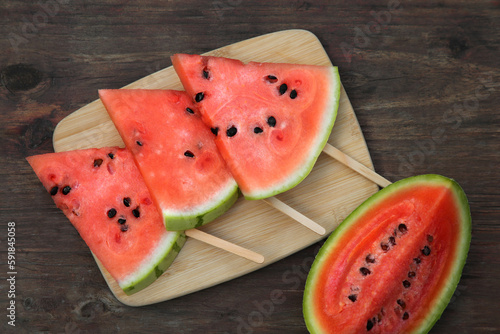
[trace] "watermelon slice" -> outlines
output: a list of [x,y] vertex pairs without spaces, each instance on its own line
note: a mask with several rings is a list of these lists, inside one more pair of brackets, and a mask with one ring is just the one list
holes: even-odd
[[162,219],[138,170],[130,153],[126,149],[112,148],[103,148],[53,153],[33,156],[26,158],[34,171],[57,205],[64,213],[77,230],[92,252],[116,281],[126,294],[132,294],[146,287],[156,280],[171,264],[185,242],[184,233],[166,231]]
[[184,230],[200,226],[211,221],[226,211],[238,198],[238,188],[214,142],[215,137],[208,127],[201,121],[200,115],[189,96],[185,92],[169,90],[116,89],[118,90],[100,90],[99,95],[127,147],[132,153],[156,204],[163,214],[166,228],[170,230]]
[[315,259],[307,279],[304,294],[304,316],[310,333],[427,333],[438,319],[449,302],[458,283],[468,253],[471,237],[471,218],[467,198],[461,187],[455,181],[439,175],[421,175],[399,181],[383,189],[371,197],[346,218],[325,242]]
[[260,199],[275,195],[294,187],[308,175],[330,135],[336,116],[339,100],[341,86],[337,68],[332,66],[321,66],[263,63],[253,62],[246,64],[234,59],[194,55],[177,54],[172,57],[173,65],[185,89],[197,104],[205,122],[217,136],[216,143],[246,199]]

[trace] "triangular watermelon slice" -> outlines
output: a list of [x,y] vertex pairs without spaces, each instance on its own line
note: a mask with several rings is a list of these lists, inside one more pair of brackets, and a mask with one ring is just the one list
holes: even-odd
[[185,237],[183,233],[166,231],[160,214],[153,203],[149,192],[131,155],[126,149],[114,148],[102,148],[43,154],[26,158],[34,171],[57,205],[65,214],[77,230],[92,252],[116,281],[126,294],[132,294],[150,285],[169,267],[184,244]]
[[185,92],[169,90],[114,89],[116,90],[99,90],[99,96],[127,147],[131,151],[158,208],[163,213],[166,229],[171,230],[184,230],[200,226],[211,221],[226,211],[238,198],[238,188],[214,142],[215,136],[201,120],[200,115],[189,96]]
[[173,65],[185,89],[197,104],[205,122],[217,136],[216,143],[246,199],[257,199],[269,197],[292,188],[304,179],[310,172],[330,135],[337,113],[341,86],[337,68],[332,66],[322,66],[262,63],[253,62],[245,64],[237,60],[217,57],[177,54],[172,57]]

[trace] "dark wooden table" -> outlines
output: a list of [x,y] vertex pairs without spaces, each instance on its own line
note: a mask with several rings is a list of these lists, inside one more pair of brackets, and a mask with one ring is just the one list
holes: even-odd
[[[158,304],[137,308],[125,306],[113,297],[86,246],[61,212],[57,209],[24,159],[28,155],[53,152],[51,137],[56,124],[67,115],[97,98],[99,88],[117,88],[171,65],[169,56],[177,52],[200,53],[261,34],[292,28],[307,29],[317,35],[334,64],[339,66],[341,78],[364,133],[376,170],[392,181],[418,174],[437,173],[456,179],[467,193],[472,211],[473,229],[469,257],[456,293],[431,333],[500,333],[500,112],[498,106],[500,95],[500,3],[496,1],[299,1],[188,0],[182,1],[95,1],[43,0],[36,2],[2,1],[0,8],[2,15],[0,41],[0,110],[2,162],[0,169],[2,184],[0,207],[0,300],[1,332],[102,333],[120,332],[185,333],[306,333],[301,304],[306,272],[301,267],[320,247],[315,245],[253,273],[196,293]],[[7,256],[8,222],[15,222],[15,297],[9,296]],[[265,305],[274,289],[282,290],[285,302],[265,309]],[[15,329],[7,324],[11,299],[15,301]]]

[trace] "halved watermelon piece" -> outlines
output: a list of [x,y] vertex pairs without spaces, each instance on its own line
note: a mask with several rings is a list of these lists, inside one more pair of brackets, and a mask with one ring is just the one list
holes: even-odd
[[36,174],[56,204],[64,213],[77,230],[92,252],[116,281],[126,294],[132,294],[150,285],[169,267],[184,244],[185,237],[183,233],[166,231],[160,214],[152,201],[150,194],[130,153],[126,149],[112,148],[102,148],[43,154],[26,158]]
[[344,220],[323,245],[312,266],[305,286],[303,309],[306,323],[310,333],[426,333],[439,318],[449,302],[458,283],[468,252],[471,236],[471,218],[467,198],[460,186],[453,180],[437,175],[422,175],[405,179],[388,186],[368,199]]
[[127,147],[131,151],[157,206],[163,214],[166,228],[170,230],[184,230],[200,226],[211,221],[226,211],[238,198],[238,187],[214,143],[214,135],[201,120],[200,115],[189,96],[185,92],[170,90],[117,89],[115,90],[100,90],[99,95],[110,116]]
[[246,199],[257,199],[269,197],[294,187],[308,175],[329,137],[336,117],[341,86],[337,68],[332,66],[322,66],[264,63],[245,63],[232,59],[194,55],[177,54],[172,57],[173,65],[184,87],[197,104],[204,120],[217,136],[216,143]]

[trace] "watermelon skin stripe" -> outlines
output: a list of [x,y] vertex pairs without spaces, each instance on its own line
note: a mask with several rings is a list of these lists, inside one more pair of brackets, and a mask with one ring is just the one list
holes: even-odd
[[[457,221],[457,234],[452,236],[453,240],[450,252],[453,256],[452,262],[444,268],[444,272],[438,277],[441,283],[432,296],[426,308],[425,314],[402,331],[406,333],[427,333],[438,320],[451,299],[460,279],[461,274],[466,261],[471,239],[471,216],[467,198],[463,190],[457,182],[443,176],[432,174],[416,176],[401,180],[390,185],[369,198],[349,215],[329,237],[318,253],[309,273],[304,291],[303,308],[304,317],[308,330],[312,333],[331,333],[335,325],[326,323],[327,319],[321,318],[319,313],[323,306],[314,302],[321,292],[316,290],[316,286],[321,286],[323,277],[320,273],[327,265],[328,261],[341,251],[348,239],[352,239],[356,232],[363,229],[361,219],[366,216],[373,217],[373,208],[379,208],[387,200],[397,195],[399,191],[410,191],[421,186],[433,186],[442,188],[450,197],[456,211]],[[343,325],[346,331],[349,324],[348,322]],[[362,327],[366,326],[366,318],[359,321],[365,321]],[[358,319],[360,314],[355,315]]]

